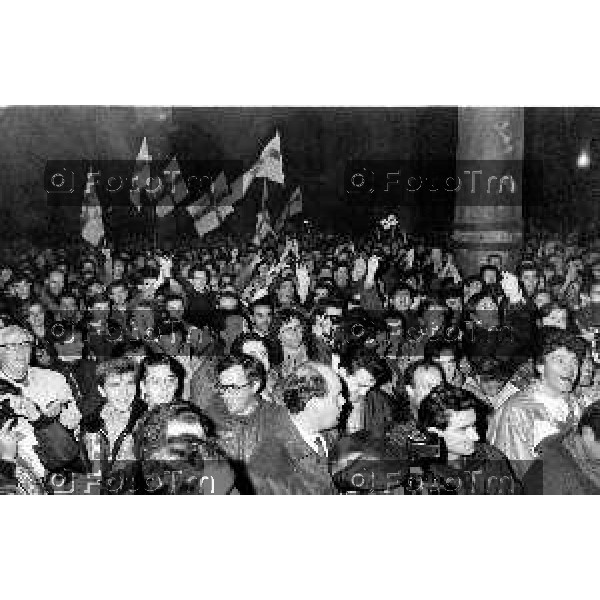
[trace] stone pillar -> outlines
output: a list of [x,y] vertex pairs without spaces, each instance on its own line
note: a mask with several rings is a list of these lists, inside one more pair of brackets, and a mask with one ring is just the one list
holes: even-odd
[[502,255],[502,266],[512,270],[518,260],[523,240],[522,189],[522,177],[524,108],[458,107],[458,126],[456,196],[453,236],[456,260],[464,276],[478,273],[480,267],[491,253]]

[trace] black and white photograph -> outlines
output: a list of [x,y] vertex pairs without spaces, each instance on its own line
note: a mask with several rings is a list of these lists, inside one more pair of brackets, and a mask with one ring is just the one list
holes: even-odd
[[600,230],[600,109],[515,107],[278,107],[8,106],[0,110],[2,217],[0,368],[2,391],[2,490],[20,494],[492,494],[597,494],[600,486],[600,364]]
[[260,1],[246,4],[123,3],[30,5],[13,3],[3,11],[0,113],[0,553],[3,597],[268,598],[509,597],[582,596],[593,591],[597,529],[592,497],[600,493],[600,96],[596,78],[596,24],[587,7],[473,3],[284,5]]

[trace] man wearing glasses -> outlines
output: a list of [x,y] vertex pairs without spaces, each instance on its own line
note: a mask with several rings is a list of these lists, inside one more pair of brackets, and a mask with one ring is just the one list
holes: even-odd
[[218,386],[218,395],[206,411],[216,424],[220,445],[230,458],[239,465],[247,464],[255,448],[269,432],[280,427],[287,417],[286,408],[273,403],[264,401],[260,395],[266,384],[266,375],[263,365],[254,357],[243,355],[231,355],[221,360],[217,366]]
[[81,415],[75,403],[71,389],[63,375],[52,370],[30,366],[31,353],[33,342],[33,336],[18,324],[6,323],[0,331],[0,401],[6,411],[16,415],[18,421],[12,429],[20,434],[21,439],[17,450],[19,456],[27,462],[37,476],[41,479],[47,474],[36,450],[37,441],[32,424],[42,417],[57,419],[68,430],[75,431],[79,424]]

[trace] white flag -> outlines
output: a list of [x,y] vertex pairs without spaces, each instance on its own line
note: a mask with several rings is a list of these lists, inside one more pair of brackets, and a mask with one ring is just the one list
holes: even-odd
[[284,184],[283,161],[282,163],[281,142],[279,132],[276,132],[275,136],[267,145],[262,152],[258,162],[258,169],[255,176],[258,178],[266,178],[282,185]]
[[230,215],[234,211],[233,207],[229,205],[225,205],[212,208],[195,221],[194,225],[198,235],[200,237],[213,230],[218,228],[222,223],[223,219]]

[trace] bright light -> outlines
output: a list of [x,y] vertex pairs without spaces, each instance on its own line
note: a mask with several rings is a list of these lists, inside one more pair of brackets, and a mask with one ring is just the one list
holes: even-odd
[[590,164],[590,158],[589,154],[586,150],[582,150],[579,155],[577,159],[577,167],[580,168],[584,169],[585,168],[589,168]]

